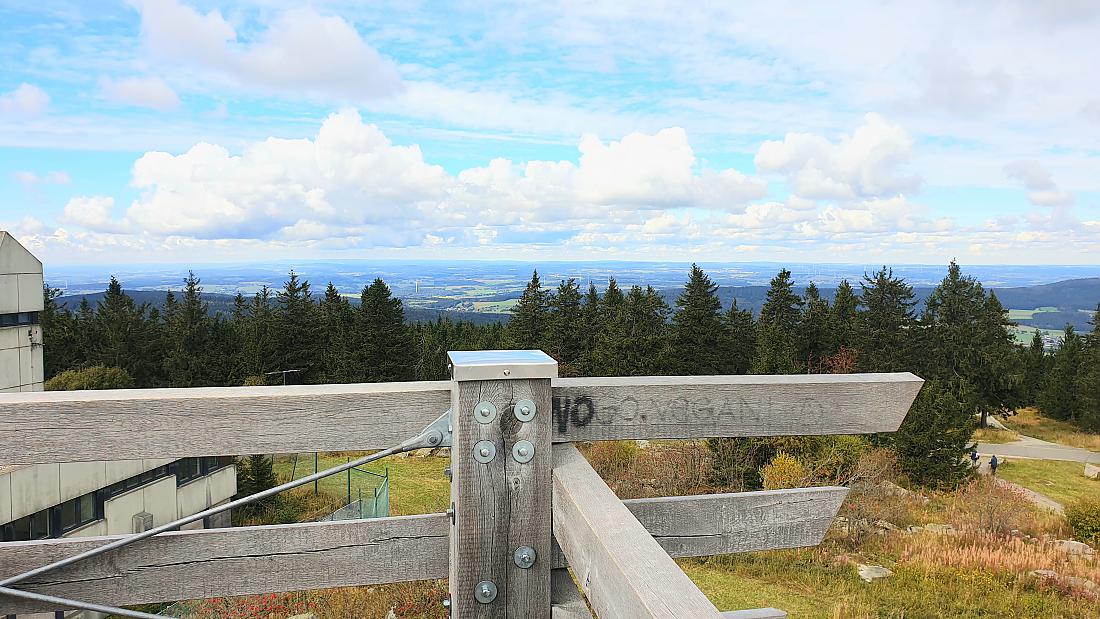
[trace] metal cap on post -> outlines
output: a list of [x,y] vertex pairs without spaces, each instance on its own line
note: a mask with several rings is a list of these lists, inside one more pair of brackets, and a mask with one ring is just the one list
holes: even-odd
[[542,351],[535,350],[449,351],[452,380],[452,515],[449,580],[452,617],[550,618],[550,561],[551,552],[552,430],[551,379],[557,377],[557,362]]

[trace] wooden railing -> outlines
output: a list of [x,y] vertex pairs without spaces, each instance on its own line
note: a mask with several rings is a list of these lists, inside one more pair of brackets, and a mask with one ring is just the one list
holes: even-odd
[[[923,382],[912,374],[591,378],[557,379],[553,360],[528,350],[514,354],[452,353],[456,380],[412,383],[1,394],[0,399],[0,462],[19,463],[292,452],[384,449],[411,437],[451,408],[452,508],[449,513],[364,520],[169,532],[24,581],[16,588],[82,601],[116,605],[448,578],[452,617],[588,616],[588,604],[599,617],[712,617],[721,615],[673,562],[673,558],[810,546],[820,543],[848,490],[832,487],[620,501],[570,443],[579,441],[892,432],[898,427]],[[0,580],[118,539],[98,536],[0,544]],[[0,615],[55,610],[56,606],[0,595]],[[726,616],[779,617],[782,611],[759,609]],[[579,592],[562,568],[568,566],[580,584]],[[529,547],[527,566],[517,554]],[[479,450],[491,443],[489,459]]]

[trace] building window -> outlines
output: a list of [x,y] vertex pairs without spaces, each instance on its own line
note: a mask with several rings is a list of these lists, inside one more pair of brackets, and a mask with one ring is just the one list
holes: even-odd
[[3,541],[26,541],[50,538],[49,510],[43,510],[14,521],[3,526]]
[[4,327],[39,324],[39,312],[21,312],[19,313],[12,313],[0,314],[0,327]]
[[56,512],[54,537],[58,536],[86,525],[98,519],[95,493],[89,493],[64,502],[55,508]]
[[180,486],[197,479],[203,475],[202,470],[202,462],[200,458],[183,458],[172,464],[177,481],[177,485]]

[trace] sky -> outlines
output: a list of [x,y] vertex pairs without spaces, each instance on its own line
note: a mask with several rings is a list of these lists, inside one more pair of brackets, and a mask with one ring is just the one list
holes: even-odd
[[0,224],[49,264],[199,263],[324,258],[773,261],[881,263],[1100,264],[1100,85],[1094,65],[1100,54],[1100,3],[1084,0],[960,2],[580,2],[490,3],[149,0],[87,2],[0,0]]

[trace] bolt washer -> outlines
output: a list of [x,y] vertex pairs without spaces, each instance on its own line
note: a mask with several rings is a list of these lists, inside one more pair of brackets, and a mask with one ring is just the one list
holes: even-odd
[[527,546],[522,546],[517,548],[514,554],[514,562],[516,566],[522,569],[527,569],[533,566],[536,560],[537,554],[534,548]]
[[481,581],[476,585],[474,590],[475,598],[479,603],[486,604],[490,603],[496,599],[497,595],[497,586],[491,581]]
[[476,461],[483,464],[491,462],[495,458],[496,452],[496,448],[494,442],[483,440],[476,443],[473,449],[473,455]]
[[516,403],[513,408],[514,414],[517,419],[522,422],[526,422],[530,421],[535,417],[537,410],[536,404],[531,399],[524,399]]
[[486,424],[492,423],[497,417],[498,412],[496,407],[492,402],[485,401],[478,403],[474,410],[474,417],[479,423]]
[[518,463],[527,463],[533,459],[535,452],[535,448],[533,444],[526,440],[520,440],[514,444],[512,449],[513,457]]

